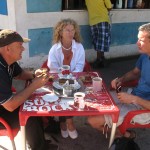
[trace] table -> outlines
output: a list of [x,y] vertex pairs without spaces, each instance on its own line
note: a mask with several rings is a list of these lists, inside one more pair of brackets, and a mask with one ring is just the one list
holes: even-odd
[[[50,82],[40,89],[37,89],[24,103],[20,108],[19,115],[21,130],[22,140],[23,150],[26,150],[25,130],[25,126],[28,118],[32,116],[83,116],[100,115],[109,114],[112,118],[113,123],[110,137],[109,146],[110,147],[114,139],[116,128],[116,124],[118,120],[119,113],[119,109],[118,108],[115,104],[105,85],[104,81],[103,80],[102,89],[103,90],[96,92],[86,92],[85,101],[85,107],[83,110],[79,110],[75,105],[74,107],[74,102],[73,98],[69,98],[61,97],[55,102],[51,103],[43,100],[42,97],[46,94],[53,92],[52,87],[52,82]],[[82,72],[80,73],[73,73],[73,75],[77,78],[83,77],[88,74],[86,72]],[[85,88],[87,87],[91,87],[93,83],[89,82],[83,82]],[[100,75],[96,72],[88,72],[89,75],[93,77]],[[53,74],[54,78],[56,79],[58,78],[58,74]]]

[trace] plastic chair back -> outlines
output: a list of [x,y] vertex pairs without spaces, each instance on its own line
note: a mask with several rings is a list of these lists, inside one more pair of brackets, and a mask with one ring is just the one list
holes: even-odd
[[124,134],[128,128],[150,128],[150,123],[148,124],[142,124],[136,123],[132,123],[132,119],[137,115],[145,113],[150,113],[150,110],[134,110],[136,111],[132,111],[128,112],[124,119],[123,123],[118,127],[121,133]]
[[48,66],[47,65],[48,60],[47,60],[42,64],[41,68],[47,68],[49,72],[49,70],[50,70]]
[[[136,110],[128,112],[124,119],[123,123],[118,127],[121,133],[124,134],[128,128],[150,128],[150,124],[146,124],[132,123],[132,119],[137,115],[145,113],[150,113],[150,110]],[[138,81],[139,80],[132,80],[134,81],[124,83],[123,85],[122,83],[122,87],[133,87],[137,85]]]
[[[16,146],[14,140],[14,138],[17,134],[19,130],[19,128],[12,129],[6,121],[1,117],[0,118],[0,123],[6,128],[2,129],[4,128],[1,129],[0,127],[0,136],[8,136],[10,139],[12,144],[13,150],[16,150]],[[13,85],[11,89],[13,93],[17,93],[16,92],[15,86],[14,88]],[[0,147],[5,148],[3,146]]]
[[92,69],[90,64],[85,58],[85,63],[84,67],[83,72],[88,72],[92,71]]
[[17,134],[19,130],[19,128],[12,129],[6,121],[1,117],[0,118],[0,123],[4,125],[5,128],[3,129],[0,128],[0,136],[8,136],[10,139],[12,144],[13,150],[16,150],[16,146],[14,140],[14,139]]

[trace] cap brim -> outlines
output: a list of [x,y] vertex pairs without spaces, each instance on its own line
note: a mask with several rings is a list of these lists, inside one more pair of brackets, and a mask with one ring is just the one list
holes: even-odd
[[27,42],[31,41],[31,39],[25,38],[23,38],[23,42],[27,43]]

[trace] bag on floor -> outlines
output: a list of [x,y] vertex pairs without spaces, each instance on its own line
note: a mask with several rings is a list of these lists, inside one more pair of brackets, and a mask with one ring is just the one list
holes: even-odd
[[132,139],[126,138],[127,137],[122,137],[120,138],[116,138],[113,143],[110,149],[108,150],[140,150],[140,149],[137,143]]

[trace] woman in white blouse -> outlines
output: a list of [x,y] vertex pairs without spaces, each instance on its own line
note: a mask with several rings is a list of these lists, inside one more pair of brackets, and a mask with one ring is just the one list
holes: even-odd
[[[54,29],[53,42],[54,45],[51,48],[49,52],[47,65],[49,68],[51,73],[52,72],[58,72],[58,69],[63,65],[69,65],[70,67],[70,71],[73,72],[82,72],[84,67],[85,61],[85,52],[83,47],[81,43],[81,39],[79,27],[75,21],[71,19],[64,19],[57,23],[57,24]],[[65,138],[67,138],[69,136],[73,139],[77,138],[78,136],[78,134],[75,127],[73,122],[73,118],[70,116],[68,117],[60,117],[60,121],[61,135]]]

